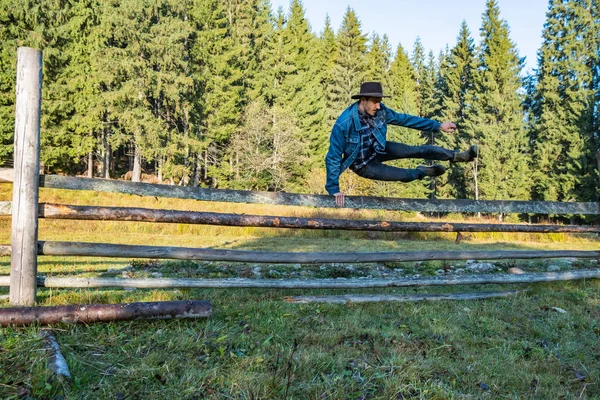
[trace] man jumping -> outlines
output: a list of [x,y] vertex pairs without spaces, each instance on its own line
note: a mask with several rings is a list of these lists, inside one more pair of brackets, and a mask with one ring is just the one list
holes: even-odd
[[471,146],[467,151],[459,152],[431,145],[411,146],[402,143],[386,141],[387,125],[389,124],[426,131],[454,132],[457,126],[451,122],[439,122],[406,114],[402,114],[386,107],[381,101],[384,97],[381,82],[364,82],[360,88],[360,93],[351,97],[359,100],[349,106],[337,120],[332,130],[329,149],[326,158],[327,181],[325,187],[328,193],[335,196],[337,206],[344,207],[344,196],[339,187],[339,175],[349,168],[361,177],[375,180],[408,182],[428,176],[435,177],[445,173],[446,168],[438,164],[431,166],[419,166],[413,170],[395,167],[384,164],[385,161],[408,158],[414,158],[458,162],[468,162],[477,157],[478,150],[476,145]]

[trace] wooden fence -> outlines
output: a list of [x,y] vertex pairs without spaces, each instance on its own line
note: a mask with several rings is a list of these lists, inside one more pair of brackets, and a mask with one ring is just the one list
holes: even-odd
[[[324,208],[336,208],[333,196],[209,189],[39,174],[40,112],[41,100],[41,53],[35,49],[19,48],[18,59],[13,201],[0,203],[0,215],[12,215],[12,246],[0,246],[0,254],[11,254],[11,277],[0,277],[0,285],[10,285],[10,302],[15,305],[34,305],[37,287],[249,287],[276,288],[349,288],[496,283],[521,283],[573,279],[600,278],[600,270],[542,274],[467,276],[452,278],[437,278],[381,280],[246,280],[131,279],[37,277],[37,255],[155,258],[270,263],[350,263],[439,260],[559,258],[565,257],[600,258],[600,251],[430,251],[366,253],[354,252],[337,253],[248,251],[157,246],[137,246],[99,243],[61,242],[37,242],[38,218],[86,220],[103,220],[247,226],[302,229],[332,229],[395,232],[560,232],[599,233],[599,226],[507,224],[428,223],[307,218],[178,211],[137,208],[84,206],[38,203],[39,187],[73,190],[88,190],[207,201],[305,206]],[[348,196],[345,203],[348,208],[418,211],[424,212],[513,213],[600,215],[598,203],[515,201],[430,200]]]

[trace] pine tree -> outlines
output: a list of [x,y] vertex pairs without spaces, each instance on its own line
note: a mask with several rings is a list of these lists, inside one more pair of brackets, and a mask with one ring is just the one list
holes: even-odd
[[319,119],[317,124],[314,128],[314,133],[311,137],[311,144],[310,151],[313,165],[317,168],[324,168],[324,160],[329,144],[329,135],[333,125],[338,115],[334,113],[329,100],[330,96],[331,85],[333,80],[333,71],[337,50],[337,45],[334,31],[332,29],[329,16],[327,15],[325,21],[324,27],[316,43],[316,52],[314,56],[314,63],[317,69],[315,75],[319,84],[322,97],[318,99],[319,105]]
[[94,56],[96,50],[100,8],[95,0],[87,0],[73,4],[68,22],[65,26],[69,33],[69,38],[68,42],[61,51],[69,56],[69,61],[61,70],[57,77],[57,81],[61,83],[61,97],[68,110],[68,117],[61,121],[60,125],[63,132],[70,137],[69,144],[63,143],[64,148],[68,151],[73,160],[77,165],[83,158],[89,178],[94,176],[94,154],[96,147],[96,142],[102,130],[102,121],[101,117],[103,109],[99,83],[97,79],[98,71],[97,62]]
[[509,29],[507,23],[500,19],[498,6],[496,0],[487,0],[481,31],[481,46],[479,50],[478,68],[474,76],[475,88],[476,93],[466,126],[474,133],[474,137],[480,143],[480,153],[476,163],[476,182],[477,186],[476,197],[482,199],[528,199],[530,185],[528,144],[523,125],[522,99],[518,91],[521,86],[521,81],[519,75],[522,68],[522,61],[519,57],[515,46],[509,37]]
[[391,50],[389,42],[389,38],[385,35],[382,37],[375,33],[372,36],[366,56],[367,67],[364,79],[366,81],[374,81],[381,82],[384,86],[384,91],[387,85],[385,85],[387,78],[391,60]]
[[14,25],[12,16],[11,3],[4,1],[0,3],[0,166],[12,165],[11,161],[13,152],[13,138],[15,126],[15,88],[16,66],[17,44],[17,35],[18,31]]
[[425,50],[421,42],[420,37],[417,36],[413,46],[413,51],[410,60],[414,70],[414,78],[416,82],[417,94],[416,100],[417,108],[417,114],[415,115],[422,116],[423,114],[423,92],[422,88],[424,83],[426,73],[425,72]]
[[322,77],[323,66],[316,62],[320,56],[320,50],[318,44],[318,38],[313,34],[306,18],[304,9],[300,0],[293,0],[290,5],[290,10],[283,34],[287,37],[286,41],[290,47],[288,53],[292,56],[290,61],[295,67],[295,71],[288,76],[284,85],[287,94],[287,98],[282,105],[284,110],[288,110],[293,113],[295,122],[298,124],[300,140],[309,144],[311,152],[311,162],[296,166],[295,175],[303,175],[312,167],[323,164],[325,150],[326,135],[322,128],[327,115],[324,105],[325,92],[321,81]]
[[17,46],[24,46],[36,48],[43,52],[43,86],[44,100],[42,104],[41,133],[41,161],[42,169],[56,165],[63,169],[68,169],[73,161],[69,134],[60,126],[70,116],[62,85],[58,77],[62,69],[68,62],[68,55],[61,50],[69,40],[68,30],[63,27],[68,24],[70,16],[70,4],[63,4],[59,1],[50,1],[29,3],[11,1],[0,4],[0,55],[3,68],[0,74],[0,114],[2,118],[0,136],[1,145],[0,152],[0,161],[7,162],[12,152],[12,140],[14,129],[14,102]]
[[[390,66],[388,77],[388,87],[385,91],[392,97],[384,100],[385,105],[399,112],[413,115],[417,115],[417,101],[418,95],[415,77],[415,70],[401,44],[399,44],[397,48],[395,56]],[[391,195],[405,197],[425,197],[429,191],[426,185],[426,181],[417,181],[406,184],[407,183],[378,184],[379,190],[376,194],[383,195]],[[388,126],[388,140],[400,142],[412,145],[422,145],[423,141],[419,131],[412,129],[404,128],[393,126]],[[393,165],[399,166],[405,168],[414,168],[422,162],[419,160],[400,160],[393,162]]]
[[[456,44],[452,49],[449,55],[439,67],[443,72],[443,79],[440,83],[440,97],[441,101],[440,120],[455,122],[458,128],[458,132],[446,133],[440,131],[439,145],[446,148],[457,150],[462,150],[467,148],[473,140],[472,132],[466,129],[467,119],[474,93],[474,80],[473,75],[476,68],[475,50],[472,38],[465,20],[461,25]],[[441,197],[460,198],[473,198],[475,194],[467,189],[473,185],[467,185],[466,182],[473,182],[473,163],[463,164],[455,163],[446,176],[446,181],[439,179],[438,193]]]
[[420,115],[425,118],[432,118],[439,113],[438,101],[436,97],[436,90],[438,71],[438,66],[434,55],[432,51],[430,51],[427,57],[427,61],[423,68],[421,82],[420,80],[419,88],[421,103]]
[[348,7],[342,21],[342,23],[337,35],[337,52],[332,75],[332,83],[329,88],[330,98],[330,103],[333,111],[338,114],[346,108],[352,101],[351,96],[355,95],[364,79],[366,68],[365,56],[367,49],[367,40],[365,36],[361,31],[361,25],[355,12],[349,7]]
[[212,1],[197,2],[194,13],[194,22],[199,35],[193,50],[195,62],[200,66],[198,96],[201,100],[199,106],[201,144],[196,150],[197,170],[195,181],[200,181],[199,170],[203,171],[202,179],[214,186],[220,185],[226,187],[238,168],[235,164],[237,155],[230,150],[229,142],[233,135],[240,129],[243,110],[250,100],[261,96],[272,95],[272,89],[262,62],[265,57],[267,41],[272,35],[270,4],[265,0],[256,0],[248,1],[230,0],[223,2]]
[[596,0],[575,0],[577,21],[576,29],[580,32],[579,38],[584,46],[581,50],[582,57],[585,61],[587,68],[580,69],[582,86],[586,94],[586,105],[582,115],[580,128],[585,138],[584,177],[578,191],[579,199],[584,200],[598,201],[600,196],[600,93],[600,3]]
[[335,76],[336,60],[338,57],[338,46],[335,32],[331,26],[330,18],[327,14],[324,28],[319,41],[319,51],[317,55],[317,60],[318,64],[323,66],[321,75],[321,85],[325,93],[326,105],[326,118],[325,123],[329,131],[339,114],[334,108],[335,100],[334,88],[336,83]]
[[544,41],[539,52],[539,65],[533,110],[534,124],[531,138],[534,148],[533,153],[535,162],[533,195],[535,199],[554,201],[574,201],[579,196],[577,192],[584,175],[584,152],[586,136],[586,130],[582,124],[585,112],[593,105],[592,72],[588,65],[590,58],[586,44],[580,39],[583,33],[581,29],[588,29],[585,22],[586,16],[579,1],[557,1],[551,0],[543,33]]

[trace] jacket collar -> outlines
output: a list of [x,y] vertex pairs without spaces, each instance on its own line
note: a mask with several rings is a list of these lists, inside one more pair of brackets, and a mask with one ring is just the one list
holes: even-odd
[[360,121],[359,113],[358,111],[358,107],[359,101],[355,102],[351,109],[352,119],[354,123],[355,129],[356,131],[360,131],[364,129]]
[[[359,102],[357,101],[351,106],[350,110],[352,119],[354,123],[355,129],[356,131],[360,131],[366,128],[361,124],[359,115],[358,106]],[[376,118],[380,113],[384,112],[385,107],[382,102],[381,104],[381,109],[377,111],[377,112],[373,118]]]

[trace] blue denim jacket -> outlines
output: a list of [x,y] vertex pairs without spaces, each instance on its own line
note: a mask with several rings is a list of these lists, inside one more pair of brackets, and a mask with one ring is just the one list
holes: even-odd
[[[331,132],[329,149],[325,159],[327,175],[326,190],[331,195],[340,192],[339,183],[339,177],[356,159],[360,145],[360,131],[369,128],[360,124],[357,101],[346,109],[337,120]],[[438,131],[440,127],[439,122],[406,114],[398,113],[388,108],[381,102],[380,107],[373,118],[374,126],[373,133],[377,141],[385,148],[386,142],[387,125],[389,124],[426,131]]]

